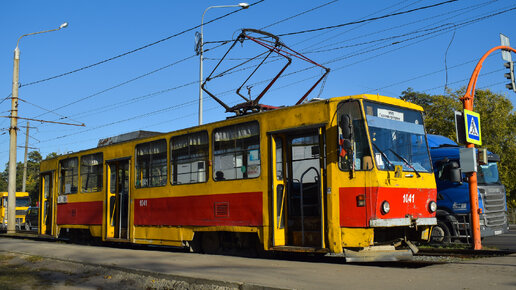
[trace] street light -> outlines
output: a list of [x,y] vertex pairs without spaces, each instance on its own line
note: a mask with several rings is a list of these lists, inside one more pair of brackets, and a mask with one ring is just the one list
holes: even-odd
[[10,135],[9,160],[8,171],[9,169],[8,182],[8,216],[7,233],[10,234],[15,233],[15,227],[16,219],[15,221],[16,205],[16,160],[17,138],[18,101],[19,75],[19,64],[20,56],[19,43],[22,38],[26,36],[50,32],[59,30],[68,26],[68,23],[65,22],[55,29],[26,34],[25,34],[18,38],[17,44],[14,53],[13,78],[12,94],[11,119],[10,127],[9,131]]
[[207,7],[202,16],[200,29],[200,33],[198,41],[199,48],[200,62],[200,72],[199,95],[199,125],[202,125],[203,121],[202,120],[202,107],[203,99],[202,95],[203,73],[203,22],[204,16],[209,9],[214,8],[223,8],[236,7],[240,7],[243,9],[247,9],[250,5],[247,3],[240,3],[236,5],[229,5],[213,6]]

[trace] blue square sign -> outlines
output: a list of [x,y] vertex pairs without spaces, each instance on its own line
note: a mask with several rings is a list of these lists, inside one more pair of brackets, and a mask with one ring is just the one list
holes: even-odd
[[466,141],[473,144],[480,145],[482,144],[481,139],[480,114],[465,109],[464,111],[464,115],[466,134]]

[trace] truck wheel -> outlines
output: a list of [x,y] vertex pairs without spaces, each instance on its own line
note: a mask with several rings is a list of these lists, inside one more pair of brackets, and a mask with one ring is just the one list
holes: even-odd
[[438,221],[436,226],[433,227],[430,240],[432,243],[439,244],[447,244],[451,242],[451,238],[450,231],[449,227],[444,222],[440,221]]

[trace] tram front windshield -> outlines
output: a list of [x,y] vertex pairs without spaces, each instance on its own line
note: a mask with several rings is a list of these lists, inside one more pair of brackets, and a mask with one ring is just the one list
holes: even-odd
[[396,166],[401,165],[404,171],[410,171],[419,176],[419,172],[432,172],[431,164],[426,139],[421,112],[394,106],[364,101],[364,106],[372,144],[373,145],[374,159],[379,170],[394,170]]

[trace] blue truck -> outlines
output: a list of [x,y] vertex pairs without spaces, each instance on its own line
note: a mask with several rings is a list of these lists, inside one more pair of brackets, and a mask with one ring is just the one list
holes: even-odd
[[[428,140],[436,181],[438,194],[437,201],[437,224],[433,229],[431,235],[431,242],[437,244],[445,244],[456,241],[471,242],[472,238],[470,223],[470,210],[469,187],[464,175],[460,172],[460,146],[450,139],[443,136],[428,134]],[[499,155],[488,151],[488,163],[477,167],[479,209],[481,209],[480,220],[481,238],[507,233],[509,229],[505,188],[499,178],[498,169]]]

